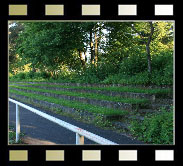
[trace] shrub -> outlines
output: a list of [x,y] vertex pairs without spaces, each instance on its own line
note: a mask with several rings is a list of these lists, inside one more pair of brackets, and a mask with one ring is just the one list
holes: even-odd
[[131,85],[148,85],[150,82],[150,80],[148,72],[143,72],[132,76],[120,74],[111,75],[105,79],[102,83],[111,84],[116,84]]
[[97,68],[96,74],[98,79],[100,79],[102,81],[110,75],[115,75],[113,74],[119,73],[119,66],[118,64],[106,63],[98,63]]
[[[173,85],[173,75],[174,74],[170,75],[166,74],[166,72],[162,73],[160,73],[160,72],[155,70],[155,71],[152,72],[151,81],[151,83],[159,86],[166,85]],[[172,72],[173,73],[173,70]]]
[[26,73],[22,72],[19,73],[14,76],[14,77],[20,80],[22,80],[26,78]]
[[45,79],[49,79],[51,76],[51,74],[46,72],[41,72],[40,74],[41,78]]
[[120,79],[119,83],[122,84],[124,84],[125,81],[126,84],[137,85],[148,85],[150,82],[149,74],[146,70],[145,72],[139,73],[135,74],[137,75],[125,77]]
[[145,55],[133,55],[123,60],[120,66],[120,73],[127,75],[131,75],[130,76],[138,73],[143,72],[147,70],[147,59]]
[[146,116],[143,122],[141,123],[140,123],[137,121],[132,122],[130,129],[133,135],[138,137],[138,139],[143,141],[146,142],[156,144],[173,144],[173,108],[170,108],[172,109],[168,111],[163,108],[162,108],[160,113],[151,115],[150,116]]
[[152,69],[156,70],[160,72],[160,71],[163,72],[166,67],[171,63],[173,68],[173,52],[169,52],[171,51],[167,52],[162,52],[158,55],[153,55],[152,58]]
[[33,79],[34,77],[34,73],[35,72],[31,71],[27,73],[26,78],[27,79]]
[[102,83],[107,84],[115,84],[119,83],[121,76],[120,74],[117,74],[113,75],[109,75],[109,77],[108,77],[103,81],[102,82]]
[[94,66],[90,66],[92,67],[89,67],[84,70],[79,77],[80,77],[80,78],[79,82],[84,83],[96,83],[100,82],[99,78],[97,76],[97,71],[95,67]]

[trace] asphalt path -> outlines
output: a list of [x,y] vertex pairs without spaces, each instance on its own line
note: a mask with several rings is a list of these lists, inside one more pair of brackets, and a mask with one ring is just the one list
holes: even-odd
[[[24,108],[20,107],[20,116],[21,132],[22,132],[28,137],[29,137],[40,140],[45,141],[51,142],[57,144],[62,144],[71,145],[75,144],[76,140],[76,134],[73,132],[60,126],[59,125],[44,118]],[[84,123],[73,119],[69,117],[58,115],[50,111],[45,110],[31,105],[29,104],[25,104],[30,106],[48,114],[66,122],[93,133],[105,138],[118,144],[145,144],[137,140],[131,138],[122,133],[117,133],[111,130],[106,130],[93,126],[94,125]],[[15,127],[16,117],[16,106],[13,102],[9,102],[9,125]],[[96,143],[86,138],[84,139],[85,144],[96,144]]]

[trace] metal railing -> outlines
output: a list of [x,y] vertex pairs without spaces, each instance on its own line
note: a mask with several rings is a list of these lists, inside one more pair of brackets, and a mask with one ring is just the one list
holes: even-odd
[[15,103],[16,105],[16,142],[18,142],[20,137],[20,113],[19,108],[20,106],[27,109],[28,110],[36,114],[61,126],[71,131],[76,133],[76,144],[79,145],[83,145],[84,143],[84,137],[88,138],[88,139],[93,141],[99,144],[106,145],[119,145],[111,141],[97,135],[87,131],[83,129],[68,123],[52,116],[40,111],[22,103],[15,100],[9,98],[9,101]]

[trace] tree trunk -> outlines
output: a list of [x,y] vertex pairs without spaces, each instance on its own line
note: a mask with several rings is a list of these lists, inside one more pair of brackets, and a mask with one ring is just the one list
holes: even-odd
[[147,59],[148,65],[148,71],[151,75],[152,71],[151,61],[150,48],[150,43],[152,39],[152,36],[154,32],[154,28],[152,22],[149,22],[151,29],[150,36],[149,34],[148,40],[146,44]]
[[98,41],[96,31],[95,33],[95,66],[97,66],[98,58]]
[[151,73],[152,71],[151,60],[150,49],[149,45],[146,45],[147,58],[148,66],[148,72]]
[[[150,35],[149,33],[147,44],[145,40],[144,42],[146,46],[147,57],[148,67],[148,71],[150,75],[152,72],[151,60],[150,49],[150,42],[151,42],[154,31],[154,28],[152,22],[149,22],[151,30]],[[134,26],[133,25],[131,26],[134,31],[139,34],[142,39],[144,40],[144,37],[146,37],[146,35],[144,35],[136,30]]]
[[86,51],[84,51],[85,64],[86,64],[87,60]]
[[83,68],[85,65],[85,60],[82,55],[83,52],[80,50],[79,51],[80,61],[81,61]]
[[92,34],[92,28],[90,31],[90,42],[91,56],[91,64],[94,64],[94,58],[93,47]]

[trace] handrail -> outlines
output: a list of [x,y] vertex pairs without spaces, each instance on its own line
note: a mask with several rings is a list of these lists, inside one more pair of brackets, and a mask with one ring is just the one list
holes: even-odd
[[52,116],[38,110],[22,103],[17,101],[10,98],[9,97],[9,101],[10,101],[16,104],[16,141],[17,143],[19,139],[20,129],[20,121],[19,106],[20,106],[27,109],[32,112],[53,122],[71,131],[76,133],[76,144],[84,144],[84,137],[88,138],[88,139],[93,141],[99,144],[106,145],[119,145],[109,140],[97,135],[87,131],[83,129],[66,122]]

